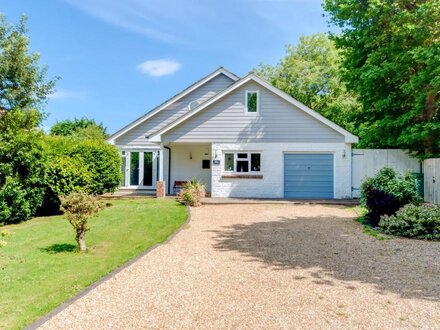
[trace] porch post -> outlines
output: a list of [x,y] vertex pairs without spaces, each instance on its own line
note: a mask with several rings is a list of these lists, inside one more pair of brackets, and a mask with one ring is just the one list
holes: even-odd
[[164,181],[163,176],[164,168],[164,150],[163,143],[161,143],[160,146],[159,166],[159,176],[158,180],[160,181]]
[[160,144],[159,163],[159,175],[158,180],[156,184],[156,196],[157,198],[161,198],[165,197],[166,193],[165,194],[166,191],[163,172],[164,174],[164,150],[163,143]]

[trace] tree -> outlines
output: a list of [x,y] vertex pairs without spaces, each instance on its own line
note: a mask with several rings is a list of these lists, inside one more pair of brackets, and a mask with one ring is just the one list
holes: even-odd
[[362,147],[396,147],[410,150],[422,158],[440,155],[440,120],[439,116],[440,94],[440,0],[380,0],[370,1],[348,0],[325,0],[323,7],[329,14],[329,21],[343,30],[331,36],[344,55],[344,78],[349,89],[358,94],[363,106],[361,111],[356,113],[354,120],[359,129]]
[[95,197],[83,192],[75,192],[62,199],[62,209],[65,213],[68,221],[73,227],[75,231],[75,238],[82,253],[87,250],[85,238],[86,232],[90,230],[88,223],[89,219],[96,215],[103,206],[101,202]]
[[103,140],[107,137],[106,130],[102,123],[98,124],[94,120],[83,117],[84,118],[76,118],[72,120],[66,120],[60,121],[55,124],[51,127],[50,133],[51,135],[66,136],[71,136],[76,137],[80,139],[99,139]]
[[[0,111],[10,111],[19,109],[24,110],[39,110],[38,114],[42,114],[42,107],[47,99],[47,96],[53,92],[56,79],[45,81],[47,67],[40,68],[39,63],[40,54],[36,53],[29,53],[29,39],[26,34],[26,16],[22,17],[20,23],[16,25],[9,24],[6,20],[5,16],[0,14]],[[39,120],[43,119],[40,116]]]
[[42,107],[47,97],[53,91],[54,80],[45,81],[46,68],[39,68],[39,54],[29,52],[29,40],[26,34],[25,20],[24,16],[18,25],[7,24],[5,17],[0,15],[0,223],[8,223],[26,220],[33,215],[41,204],[43,199],[46,161],[42,143],[43,132],[37,128],[42,118]]
[[353,130],[350,119],[353,113],[359,110],[359,106],[354,93],[348,91],[345,85],[341,80],[341,67],[342,57],[332,41],[327,38],[325,34],[320,33],[310,36],[302,36],[298,45],[289,45],[286,49],[286,55],[275,66],[267,65],[260,65],[256,72],[275,86],[333,121],[349,130]]

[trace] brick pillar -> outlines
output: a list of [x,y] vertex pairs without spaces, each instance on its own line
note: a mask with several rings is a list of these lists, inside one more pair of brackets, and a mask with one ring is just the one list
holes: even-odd
[[156,184],[156,197],[159,198],[164,198],[166,194],[165,189],[165,182],[163,181],[157,181]]

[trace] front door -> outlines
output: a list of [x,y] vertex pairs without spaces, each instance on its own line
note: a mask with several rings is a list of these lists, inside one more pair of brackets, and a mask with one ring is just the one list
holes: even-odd
[[153,188],[155,187],[157,168],[158,152],[154,151],[121,151],[122,168],[123,177],[121,183],[121,187],[138,188]]

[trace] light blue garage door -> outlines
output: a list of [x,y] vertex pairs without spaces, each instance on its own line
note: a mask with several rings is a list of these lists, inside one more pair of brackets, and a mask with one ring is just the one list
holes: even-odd
[[284,154],[284,198],[313,199],[317,199],[321,198],[330,199],[334,197],[333,168],[333,154]]

